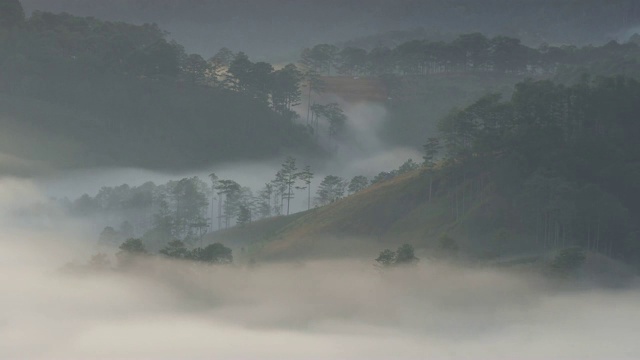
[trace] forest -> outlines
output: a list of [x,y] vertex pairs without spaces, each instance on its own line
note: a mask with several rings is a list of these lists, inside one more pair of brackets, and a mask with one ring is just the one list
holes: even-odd
[[[272,180],[259,189],[244,188],[238,179],[220,179],[212,172],[206,181],[194,176],[157,185],[151,181],[138,186],[103,187],[96,195],[60,201],[72,214],[101,217],[111,224],[102,230],[101,243],[115,244],[135,235],[156,250],[176,240],[193,246],[209,232],[237,226],[244,227],[257,220],[290,215],[292,198],[303,196],[307,211],[336,203],[344,197],[415,171],[428,180],[428,201],[447,197],[452,227],[474,206],[494,206],[481,199],[487,194],[505,201],[492,212],[491,231],[507,233],[547,249],[576,245],[635,263],[640,251],[637,247],[638,187],[638,112],[640,48],[637,35],[624,44],[612,41],[600,46],[542,45],[536,48],[525,45],[517,38],[476,33],[462,34],[449,41],[410,40],[391,47],[366,48],[320,44],[301,50],[299,58],[283,66],[252,60],[243,52],[222,48],[210,60],[187,52],[155,24],[138,25],[36,11],[27,18],[17,1],[3,3],[0,39],[0,93],[11,106],[3,107],[4,114],[21,111],[20,105],[52,104],[68,112],[53,113],[47,118],[20,118],[23,123],[78,140],[84,149],[82,161],[96,165],[126,165],[159,168],[193,168],[221,161],[279,157],[285,161]],[[343,140],[349,119],[340,103],[325,101],[325,84],[335,75],[347,78],[379,77],[389,95],[385,105],[390,111],[387,127],[405,128],[392,141],[410,144],[418,137],[424,145],[424,162],[409,160],[370,179],[360,174],[348,180],[337,174],[326,174],[316,181],[308,160],[335,151],[319,145],[329,139],[336,146]],[[479,78],[500,79],[493,88],[479,88],[456,100],[443,101],[438,122],[410,114],[413,104],[430,101],[429,88],[447,80]],[[298,151],[300,158],[285,156],[287,149]]]
[[[307,198],[307,209],[329,206],[348,195],[344,201],[357,201],[354,195],[405,174],[417,173],[424,201],[448,215],[440,220],[454,227],[474,219],[484,225],[473,230],[481,248],[490,248],[496,245],[485,241],[507,241],[506,237],[517,238],[516,252],[531,248],[556,249],[577,246],[637,265],[640,259],[637,219],[639,215],[640,181],[638,138],[640,131],[637,120],[640,115],[640,83],[633,79],[618,77],[585,79],[571,87],[546,80],[528,80],[517,84],[511,99],[503,99],[497,94],[487,95],[465,108],[453,111],[439,122],[440,135],[425,140],[423,162],[408,160],[395,170],[380,173],[372,179],[359,175],[348,181],[337,175],[327,175],[319,182],[308,165],[299,170],[295,158],[287,158],[273,180],[256,193],[232,180],[221,180],[211,173],[210,184],[194,177],[158,186],[151,183],[136,187],[103,188],[95,198],[85,196],[68,205],[71,210],[81,214],[130,209],[147,221],[146,242],[165,244],[175,238],[194,244],[215,224],[214,208],[217,215],[217,229],[227,228],[231,225],[248,226],[252,221],[289,214],[290,200],[297,195]],[[118,233],[111,228],[103,231],[103,242]],[[316,195],[312,202],[312,186]],[[343,214],[347,219],[354,214]]]
[[442,144],[446,155],[444,163],[430,166],[438,173],[441,184],[460,184],[453,196],[452,208],[456,217],[462,216],[471,199],[481,195],[483,184],[490,184],[508,202],[495,218],[500,220],[499,226],[510,231],[529,235],[530,239],[546,247],[555,248],[576,245],[638,264],[638,200],[640,196],[639,148],[636,139],[640,132],[638,117],[640,113],[640,82],[622,77],[589,79],[585,77],[579,84],[567,86],[547,81],[526,81],[518,84],[511,99],[505,101],[496,95],[488,95],[468,107],[452,113],[440,123],[441,140],[434,139],[425,145],[428,154]]
[[376,47],[370,50],[349,46],[341,48],[328,44],[320,44],[304,50],[301,55],[301,64],[321,74],[331,75],[332,71],[341,75],[364,76],[378,76],[391,74],[402,75],[420,75],[473,72],[488,73],[513,73],[540,76],[547,74],[554,74],[564,67],[591,67],[604,62],[618,72],[634,71],[637,76],[638,66],[637,58],[640,50],[635,36],[630,42],[622,44],[613,41],[601,46],[550,45],[545,43],[535,48],[524,45],[520,39],[506,36],[497,36],[490,38],[480,33],[461,34],[450,42],[421,40],[413,40],[402,43],[392,48],[386,47]]
[[472,359],[640,359],[637,331],[640,313],[640,4],[637,0],[108,0],[0,0],[0,289],[0,359]]
[[[70,167],[85,166],[140,166],[150,168],[191,168],[214,162],[272,157],[288,149],[310,154],[320,154],[307,129],[294,121],[291,108],[300,101],[299,74],[294,64],[275,71],[269,64],[258,63],[256,69],[265,69],[263,73],[252,73],[257,77],[266,76],[274,80],[269,90],[246,76],[247,66],[254,64],[239,53],[228,80],[221,84],[217,72],[220,66],[228,66],[231,59],[220,57],[207,62],[198,55],[187,54],[179,44],[167,40],[164,32],[155,25],[149,24],[139,26],[62,14],[35,12],[26,20],[20,8],[11,11],[3,11],[0,41],[0,95],[4,104],[2,120],[6,123],[15,117],[17,124],[4,124],[10,128],[36,128],[50,138],[60,138],[62,143],[77,143],[79,149],[70,158],[56,159],[56,166]],[[46,147],[39,156],[48,156]]]
[[[441,117],[448,107],[458,106],[482,93],[483,89],[469,90],[476,76],[495,84],[492,89],[501,91],[526,77],[545,78],[555,77],[564,83],[578,81],[584,72],[600,75],[622,74],[637,77],[639,47],[634,41],[623,44],[613,41],[601,46],[542,45],[536,48],[523,45],[519,39],[505,36],[488,37],[479,33],[463,34],[448,42],[420,40],[407,41],[394,47],[363,48],[320,44],[305,49],[287,65],[276,65],[260,61],[254,62],[242,51],[234,52],[224,47],[208,60],[197,54],[188,54],[180,44],[167,39],[167,33],[154,24],[137,25],[99,20],[94,18],[35,11],[27,19],[18,1],[8,1],[4,6],[0,44],[0,98],[5,126],[27,136],[42,138],[34,148],[26,150],[6,140],[2,152],[64,167],[93,166],[138,166],[157,169],[188,169],[223,161],[268,158],[294,152],[320,157],[327,155],[318,142],[318,118],[326,120],[329,138],[339,135],[344,119],[334,104],[317,102],[313,96],[323,93],[323,77],[331,75],[380,78],[388,94],[393,120],[405,126],[385,129],[386,136],[397,143],[417,144],[419,131],[436,130],[415,117],[425,100]],[[450,91],[465,94],[429,102],[438,91],[432,77],[454,75],[464,79]],[[299,109],[303,101],[308,109]]]

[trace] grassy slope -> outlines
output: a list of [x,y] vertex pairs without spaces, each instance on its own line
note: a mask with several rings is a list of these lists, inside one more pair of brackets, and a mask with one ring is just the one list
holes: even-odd
[[[241,228],[234,228],[215,233],[206,240],[210,242],[218,241],[232,247],[239,261],[246,262],[252,259],[264,261],[301,260],[313,258],[333,258],[357,256],[374,259],[383,248],[394,249],[405,242],[415,245],[419,258],[427,256],[441,234],[445,232],[457,241],[464,257],[474,260],[487,259],[486,265],[513,269],[544,271],[547,261],[557,253],[553,249],[535,248],[525,232],[510,236],[504,244],[496,243],[500,230],[500,216],[504,216],[504,201],[492,189],[492,184],[487,184],[470,203],[466,212],[456,220],[447,189],[428,202],[428,180],[425,174],[415,171],[376,185],[329,205],[289,216],[284,216],[258,221]],[[594,252],[588,252],[586,262],[581,272],[581,278],[607,286],[621,286],[628,283],[636,272],[632,267]],[[243,252],[239,251],[242,246],[249,251]]]
[[488,196],[489,187],[482,191],[487,193],[471,202],[467,212],[457,220],[451,210],[450,198],[444,193],[428,202],[428,178],[418,170],[372,186],[356,194],[344,198],[332,204],[290,216],[260,221],[243,228],[237,228],[214,234],[210,240],[234,245],[238,244],[249,245],[253,255],[266,259],[275,259],[295,257],[350,255],[365,252],[374,254],[385,247],[395,247],[403,243],[410,243],[419,248],[427,248],[434,245],[441,234],[445,232],[454,237],[463,249],[476,252],[486,251],[488,241],[495,236],[495,228],[490,225],[496,208],[500,206],[500,200],[493,196]]

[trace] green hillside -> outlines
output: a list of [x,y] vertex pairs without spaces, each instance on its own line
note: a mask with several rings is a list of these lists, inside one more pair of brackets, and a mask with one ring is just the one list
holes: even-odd
[[[500,227],[505,210],[506,203],[495,190],[492,183],[481,184],[479,179],[449,188],[442,179],[436,181],[443,187],[429,202],[429,187],[430,175],[422,169],[371,186],[360,192],[339,200],[329,205],[290,216],[264,220],[246,226],[215,233],[209,240],[249,248],[253,256],[264,259],[272,259],[306,257],[372,255],[384,247],[394,247],[403,243],[409,243],[422,250],[435,247],[443,234],[451,235],[465,252],[481,257],[501,256],[544,250],[543,245],[525,242],[521,235],[499,242],[510,233]],[[469,192],[463,215],[461,199],[455,199],[465,186]]]
[[267,232],[258,227],[224,233],[219,240],[251,242],[255,256],[269,258],[347,254],[365,251],[370,253],[385,247],[408,243],[424,250],[436,246],[443,236],[453,239],[467,256],[485,258],[523,254],[579,246],[587,250],[638,265],[640,258],[639,234],[640,158],[638,116],[640,112],[640,82],[619,77],[586,81],[570,86],[544,81],[527,81],[517,84],[510,100],[503,100],[497,95],[487,96],[443,119],[439,124],[440,138],[430,138],[425,148],[426,160],[423,168],[373,185],[362,191],[325,206],[295,216],[257,225],[271,227]]

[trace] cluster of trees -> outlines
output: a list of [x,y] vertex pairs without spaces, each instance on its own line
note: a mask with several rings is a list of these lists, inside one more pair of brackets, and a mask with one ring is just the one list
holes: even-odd
[[309,109],[310,117],[306,123],[313,129],[315,134],[319,135],[319,120],[326,120],[328,124],[328,138],[336,138],[343,131],[347,121],[347,117],[342,109],[337,103],[320,104],[318,103],[309,104]]
[[102,187],[94,197],[85,194],[73,201],[65,199],[59,201],[72,215],[96,217],[103,222],[120,225],[104,227],[100,235],[100,245],[115,246],[127,239],[141,236],[145,243],[160,246],[179,240],[191,245],[198,243],[208,231],[224,229],[234,225],[243,226],[253,221],[270,217],[290,214],[292,210],[292,200],[298,195],[303,196],[308,209],[333,203],[346,195],[358,193],[371,185],[419,168],[419,164],[409,159],[397,169],[389,172],[382,172],[371,179],[359,174],[348,180],[336,175],[326,175],[313,191],[314,173],[309,165],[299,168],[295,158],[287,157],[273,179],[256,192],[230,179],[221,179],[212,172],[207,182],[196,176],[157,185],[151,181],[138,186],[121,185],[114,187]]
[[[175,240],[168,243],[167,246],[160,250],[159,253],[169,258],[178,259],[183,259],[202,262],[212,264],[231,264],[233,261],[232,250],[220,243],[215,243],[205,246],[204,248],[198,247],[189,250],[183,242],[179,240]],[[126,244],[126,241],[120,248],[124,250],[123,248]],[[131,240],[139,242],[141,241],[138,239],[132,239]]]
[[416,264],[419,260],[415,255],[413,246],[409,244],[403,244],[395,251],[388,249],[383,250],[375,260],[378,266],[383,268],[387,268],[395,266],[403,265]]
[[[640,82],[622,77],[590,79],[586,77],[580,83],[568,86],[546,81],[526,81],[518,84],[510,100],[504,102],[498,94],[485,96],[466,108],[454,111],[440,122],[441,138],[431,139],[425,147],[425,163],[429,180],[438,196],[447,196],[452,218],[460,219],[471,210],[471,205],[480,201],[489,189],[506,201],[500,210],[493,209],[493,221],[519,238],[530,238],[539,248],[559,248],[577,245],[589,250],[634,261],[640,260],[638,217],[640,213],[640,174],[638,170],[640,125]],[[445,153],[434,162],[442,149]]]
[[299,105],[301,101],[301,84],[303,80],[303,74],[295,65],[290,63],[277,70],[270,64],[265,62],[251,62],[247,55],[241,51],[234,55],[229,49],[223,48],[212,59],[202,64],[208,64],[211,70],[207,71],[207,67],[202,67],[200,75],[204,78],[208,73],[216,75],[211,78],[214,82],[232,90],[245,93],[262,103],[269,104],[274,111],[284,115],[293,116],[297,115],[292,111],[293,107]]
[[192,177],[157,185],[152,182],[147,182],[139,186],[132,187],[126,184],[114,187],[102,187],[94,197],[85,194],[72,202],[63,200],[63,204],[68,208],[71,214],[96,217],[108,223],[121,222],[117,230],[108,225],[102,232],[100,238],[102,243],[113,245],[136,234],[145,233],[145,237],[150,236],[158,237],[158,241],[165,243],[171,239],[176,238],[192,240],[203,234],[209,228],[206,219],[206,211],[209,205],[208,196],[210,190],[207,184],[202,181],[197,177]]
[[[301,72],[292,64],[276,71],[267,63],[252,63],[241,53],[236,54],[224,49],[212,59],[204,60],[199,54],[188,54],[181,45],[167,39],[167,34],[154,24],[137,25],[35,11],[26,19],[18,0],[2,1],[0,12],[0,96],[15,105],[2,109],[2,122],[15,117],[22,126],[40,129],[50,135],[72,140],[81,149],[75,154],[58,160],[65,165],[106,165],[187,168],[230,159],[272,157],[287,149],[296,149],[306,153],[319,153],[308,128],[293,121],[291,108],[300,102]],[[42,106],[49,108],[45,115],[29,115]]]
[[573,46],[552,46],[545,44],[537,48],[528,47],[516,38],[504,36],[487,37],[480,33],[461,34],[451,42],[420,40],[413,40],[402,43],[394,48],[384,47],[377,47],[370,50],[349,46],[342,48],[333,45],[321,44],[303,50],[300,61],[304,66],[318,73],[327,75],[336,74],[354,76],[361,75],[376,76],[392,74],[405,75],[422,75],[452,72],[487,72],[529,74],[538,74],[555,73],[560,66],[583,66],[609,58],[636,59],[640,56],[640,47],[632,42],[624,44],[612,41],[601,47],[588,46],[580,48]]
[[289,109],[301,100],[299,90],[302,74],[294,64],[289,64],[276,71],[271,64],[263,62],[253,63],[243,51],[235,54],[227,48],[223,48],[214,56],[206,61],[200,54],[188,54],[180,44],[166,39],[167,33],[154,24],[134,25],[118,22],[103,21],[93,18],[83,18],[64,13],[60,14],[36,11],[27,20],[18,0],[12,0],[7,3],[3,2],[3,9],[0,27],[14,31],[14,37],[30,42],[19,47],[19,51],[31,46],[43,56],[56,56],[58,61],[65,59],[76,62],[88,71],[101,70],[124,74],[140,78],[174,78],[186,84],[225,87],[236,91],[250,93],[253,97],[263,100],[267,97],[273,98],[273,107],[278,110]]
[[12,30],[23,23],[25,19],[25,14],[19,0],[7,0],[0,3],[0,31],[4,32]]
[[[174,240],[161,249],[157,254],[163,257],[173,259],[187,260],[201,263],[219,265],[227,265],[233,263],[233,259],[232,250],[220,243],[214,243],[204,247],[196,247],[189,250],[181,240]],[[118,269],[126,269],[134,265],[138,259],[144,258],[148,258],[153,255],[147,249],[141,239],[137,238],[128,238],[118,246],[119,251],[115,254]],[[89,270],[94,271],[103,271],[112,269],[111,261],[106,253],[97,253],[91,257],[85,265],[67,264],[65,270],[76,272]]]

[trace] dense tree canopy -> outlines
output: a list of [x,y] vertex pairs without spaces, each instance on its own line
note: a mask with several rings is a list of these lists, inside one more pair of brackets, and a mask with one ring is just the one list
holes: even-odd
[[0,4],[0,30],[11,29],[23,23],[25,19],[24,11],[21,4],[19,0],[3,0]]
[[414,247],[409,244],[404,244],[400,246],[395,252],[391,250],[387,249],[383,250],[375,260],[380,267],[387,268],[393,266],[398,266],[414,264],[420,260],[415,256],[414,251]]
[[[294,122],[291,110],[300,100],[299,84],[301,80],[294,64],[275,72],[270,64],[252,62],[238,53],[227,64],[226,51],[210,62],[195,54],[187,54],[180,45],[167,39],[166,33],[153,24],[137,25],[35,11],[11,37],[0,37],[0,100],[13,104],[0,110],[1,120],[5,122],[14,117],[22,127],[35,126],[48,135],[64,143],[73,142],[76,149],[74,155],[55,160],[66,166],[93,165],[110,165],[183,168],[240,158],[257,158],[273,156],[286,149],[298,149],[311,152],[316,150],[308,130]],[[10,8],[0,10],[2,24],[17,23],[23,16],[14,10],[13,1],[4,1],[1,6]]]
[[460,193],[451,193],[455,213],[457,217],[467,211],[464,204],[477,196],[475,181],[495,181],[499,192],[511,201],[506,227],[522,233],[530,234],[541,247],[577,245],[600,252],[629,259],[638,259],[637,243],[637,219],[640,214],[640,174],[638,170],[640,125],[640,82],[628,78],[614,77],[583,81],[571,86],[560,85],[549,81],[526,81],[517,85],[515,93],[509,101],[504,101],[498,96],[490,95],[461,110],[454,112],[443,120],[440,127],[448,159],[447,178],[451,183],[460,184]]
[[552,46],[545,43],[537,48],[526,46],[517,38],[506,36],[496,36],[491,39],[480,33],[461,34],[451,42],[423,40],[412,40],[400,43],[395,48],[377,47],[370,50],[349,46],[340,49],[334,46],[321,44],[302,51],[300,62],[305,67],[321,74],[330,75],[330,69],[335,68],[339,74],[352,76],[356,75],[379,76],[387,74],[406,75],[425,75],[457,72],[541,75],[555,73],[562,67],[594,67],[605,59],[609,61],[615,59],[619,67],[627,72],[633,71],[640,76],[640,46],[632,41],[623,45],[614,41],[600,47],[588,46],[580,48],[573,46]]

